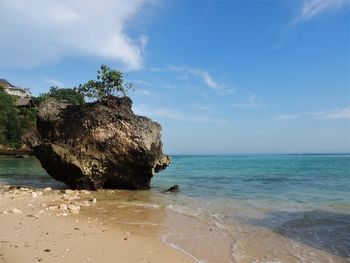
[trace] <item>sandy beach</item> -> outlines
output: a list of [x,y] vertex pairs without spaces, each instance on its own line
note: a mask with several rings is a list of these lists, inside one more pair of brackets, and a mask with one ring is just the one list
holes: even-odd
[[95,210],[98,205],[98,201],[93,193],[85,191],[55,190],[46,189],[36,190],[31,190],[27,188],[10,188],[6,186],[0,189],[0,262],[194,262],[199,261],[192,256],[177,248],[163,242],[157,233],[145,228],[142,233],[138,233],[138,225],[129,224],[127,228],[121,224],[107,225],[96,217]]

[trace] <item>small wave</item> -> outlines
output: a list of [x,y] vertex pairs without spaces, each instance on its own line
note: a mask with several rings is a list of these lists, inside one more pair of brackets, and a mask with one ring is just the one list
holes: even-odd
[[264,184],[269,184],[282,182],[286,182],[291,181],[296,182],[301,181],[294,178],[282,177],[267,177],[257,178],[253,177],[255,178],[246,178],[242,179],[242,181],[247,182],[260,182]]
[[176,205],[169,204],[171,205],[168,205],[164,208],[170,210],[179,214],[185,215],[193,217],[207,221],[218,220],[224,219],[225,216],[223,214],[215,213],[211,213],[204,209],[200,208],[194,209],[188,207]]
[[163,242],[167,245],[175,249],[180,251],[193,259],[195,262],[200,263],[205,263],[205,260],[201,260],[197,258],[189,252],[177,245],[168,241],[167,242],[167,238],[171,235],[169,234],[167,235],[166,235],[161,238],[162,242]]
[[143,226],[143,225],[158,226],[164,226],[164,224],[155,223],[149,222],[123,222],[123,224],[130,225],[139,225]]
[[121,202],[118,204],[128,206],[135,206],[148,208],[159,209],[163,207],[160,205],[155,204],[143,203],[126,202]]
[[193,217],[200,218],[204,218],[204,216],[203,212],[196,210],[183,206],[171,205],[171,204],[164,207],[167,209],[180,214],[187,215]]
[[281,263],[281,261],[254,261],[251,263]]
[[227,231],[229,234],[230,232],[232,228],[233,227],[231,227],[228,225],[223,223],[217,222],[215,222],[214,225],[216,227],[219,229]]

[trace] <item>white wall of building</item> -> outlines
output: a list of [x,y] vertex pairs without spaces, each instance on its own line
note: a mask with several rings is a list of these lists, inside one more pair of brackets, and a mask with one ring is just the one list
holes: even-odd
[[4,88],[4,91],[8,94],[14,96],[16,96],[22,98],[31,97],[31,93],[29,91],[22,89],[18,88],[14,88],[10,87],[12,88]]

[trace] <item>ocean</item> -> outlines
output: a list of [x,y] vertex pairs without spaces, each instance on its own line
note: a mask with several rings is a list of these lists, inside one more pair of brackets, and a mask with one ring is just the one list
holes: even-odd
[[[164,210],[172,214],[174,218],[187,217],[213,227],[213,233],[200,236],[201,231],[194,231],[187,239],[179,232],[185,226],[181,224],[170,234],[161,237],[164,242],[191,255],[197,262],[220,262],[218,253],[228,253],[226,262],[350,262],[350,155],[234,155],[212,156],[186,156],[173,156],[171,166],[153,178],[151,191],[121,191],[118,197],[108,197],[108,203],[120,206],[126,202],[132,205]],[[42,187],[65,188],[64,184],[55,181],[48,176],[35,158],[17,159],[6,157],[0,157],[0,184],[10,184]],[[180,186],[180,193],[166,194],[162,192],[176,183]],[[159,220],[149,216],[147,224],[162,224]],[[199,250],[194,243],[201,243],[200,247],[209,247],[210,253]],[[225,246],[229,248],[229,252],[221,250]]]

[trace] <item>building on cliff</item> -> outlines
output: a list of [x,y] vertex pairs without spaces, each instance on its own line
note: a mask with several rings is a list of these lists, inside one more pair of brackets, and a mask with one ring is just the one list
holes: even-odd
[[30,98],[18,98],[15,104],[16,106],[16,107],[20,108],[24,108],[31,109],[35,107],[35,105],[32,99]]
[[0,88],[3,88],[6,93],[10,95],[15,96],[19,98],[29,98],[32,96],[30,91],[29,90],[29,89],[24,88],[15,86],[13,85],[5,79],[0,79]]

